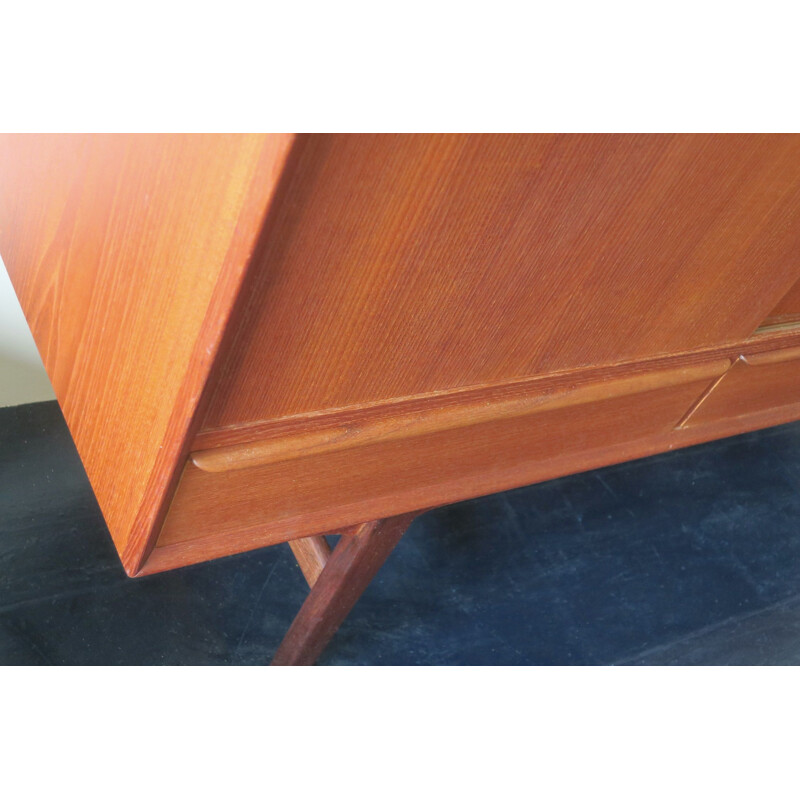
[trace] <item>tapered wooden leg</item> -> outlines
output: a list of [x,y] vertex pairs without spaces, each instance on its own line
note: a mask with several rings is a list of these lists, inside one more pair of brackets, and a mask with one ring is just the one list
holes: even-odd
[[272,665],[310,665],[315,662],[414,518],[416,513],[363,524],[344,532],[312,587],[309,595],[294,620],[275,655]]
[[324,536],[320,535],[290,541],[289,544],[298,563],[310,587],[313,587],[331,555],[331,549]]

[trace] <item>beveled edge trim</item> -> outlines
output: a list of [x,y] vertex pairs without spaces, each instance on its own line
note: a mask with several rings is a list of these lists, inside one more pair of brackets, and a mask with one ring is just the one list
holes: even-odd
[[800,347],[794,347],[764,352],[741,356],[741,360],[751,366],[758,366],[785,362],[800,359]]
[[523,392],[542,391],[544,387],[582,384],[614,377],[707,362],[714,359],[727,358],[732,362],[741,356],[794,347],[800,345],[800,329],[788,331],[774,331],[734,342],[704,347],[678,353],[660,354],[634,360],[602,365],[589,365],[549,373],[506,380],[500,383],[459,387],[422,394],[390,398],[349,406],[308,411],[286,416],[245,422],[220,428],[202,429],[195,434],[190,451],[196,452],[280,438],[306,431],[351,424],[370,415],[388,416],[423,410],[435,404],[440,406],[502,397]]
[[390,415],[391,408],[367,409],[343,423],[324,426],[252,442],[196,451],[189,456],[195,466],[206,472],[223,472],[271,464],[292,459],[388,441],[413,437],[561,408],[650,391],[703,379],[716,380],[731,366],[728,358],[719,358],[704,363],[641,372],[623,377],[608,377],[576,385],[575,375],[557,384],[541,382],[541,386],[527,384],[515,393],[498,396],[470,397],[467,401],[435,406],[429,401],[425,407]]
[[230,341],[232,327],[229,323],[238,314],[242,287],[252,268],[254,249],[263,237],[264,223],[272,208],[297,138],[294,133],[258,135],[263,139],[256,168],[248,183],[243,202],[218,275],[202,320],[157,457],[147,481],[142,499],[123,548],[119,553],[123,567],[129,576],[138,575],[157,542],[193,442],[201,423],[213,375],[221,363],[225,344]]

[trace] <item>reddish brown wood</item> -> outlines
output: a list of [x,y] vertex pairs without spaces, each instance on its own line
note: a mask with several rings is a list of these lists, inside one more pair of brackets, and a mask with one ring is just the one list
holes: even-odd
[[342,423],[333,415],[318,415],[294,432],[240,444],[192,453],[192,463],[205,472],[221,472],[265,465],[392,441],[415,439],[448,430],[475,427],[487,422],[516,419],[557,409],[580,405],[591,407],[593,403],[633,394],[642,394],[678,384],[719,377],[730,365],[729,359],[719,359],[703,364],[693,364],[671,369],[638,371],[628,376],[613,377],[607,371],[606,380],[591,382],[572,379],[568,382],[551,384],[550,390],[541,382],[529,381],[523,386],[494,387],[491,391],[471,394],[471,398],[462,393],[456,398],[441,395],[416,404],[416,408],[401,411],[395,406],[359,410],[357,422]]
[[195,412],[268,207],[290,145],[292,136],[136,135],[3,135],[0,139],[0,249],[114,541],[128,571],[135,574],[159,527],[192,438]]
[[323,135],[304,141],[244,316],[235,351],[225,366],[203,427],[209,430],[468,387],[496,385],[521,378],[720,345],[749,337],[800,276],[800,135],[538,135]]
[[[709,351],[623,367],[541,379],[517,387],[528,400],[538,395],[564,399],[564,387],[575,387],[580,395],[599,385],[607,395],[600,405],[589,402],[548,412],[545,404],[531,416],[490,422],[339,452],[276,463],[254,471],[233,471],[228,474],[204,474],[187,466],[187,496],[179,494],[172,512],[185,516],[184,522],[170,520],[145,571],[158,571],[236,551],[242,551],[354,522],[357,517],[391,515],[542,480],[650,454],[797,418],[800,412],[791,399],[800,395],[797,384],[786,385],[784,403],[774,409],[738,417],[723,425],[694,425],[688,433],[672,429],[712,384],[714,376],[661,392],[641,392],[614,400],[616,379],[629,381],[637,376],[711,363]],[[732,359],[744,351],[755,362],[771,353],[789,353],[800,342],[797,333],[760,337],[715,352]],[[335,416],[338,425],[359,429],[362,417],[357,413]],[[469,393],[463,399],[466,406],[491,400],[493,395]],[[294,435],[304,425],[322,421],[295,420],[296,427],[279,428],[279,434]],[[423,406],[410,402],[400,405],[400,418]],[[510,389],[498,397],[503,405],[517,395]],[[429,398],[441,405],[449,398]],[[229,503],[220,507],[223,496]]]
[[[131,573],[150,572],[490,492],[676,446],[797,414],[794,380],[770,379],[775,390],[747,401],[739,367],[708,392],[726,360],[800,345],[800,329],[748,338],[772,311],[794,309],[800,272],[800,136],[744,135],[421,135],[277,136],[93,136],[0,138],[0,246],[126,568]],[[727,396],[714,420],[701,416]]]
[[[721,438],[800,419],[800,402],[790,405],[767,409],[745,416],[655,434],[611,445],[601,450],[591,450],[548,465],[553,471],[550,477],[556,477],[632,460]],[[288,533],[283,530],[270,532],[266,535],[257,529],[233,534],[222,532],[202,538],[156,547],[140,574],[151,574],[223,556],[233,552],[243,552],[283,541],[289,536],[308,534]],[[509,486],[520,485],[511,482],[513,472],[508,470]],[[533,477],[529,482],[533,482],[542,478]]]
[[416,514],[410,514],[360,525],[342,536],[275,654],[273,665],[281,666],[296,665],[310,665],[314,663],[411,523]]
[[781,324],[787,322],[796,322],[800,321],[800,280],[798,280],[780,301],[763,322],[761,327]]
[[747,417],[755,413],[795,406],[800,400],[800,347],[743,357],[738,360],[700,404],[684,425],[688,427]]
[[324,535],[320,535],[288,541],[293,553],[310,587],[313,587],[331,555],[331,549]]
[[350,524],[355,520],[402,513],[543,480],[574,470],[582,461],[615,445],[672,430],[691,405],[722,370],[715,367],[704,375],[652,390],[615,396],[610,386],[608,397],[594,402],[548,408],[520,417],[500,418],[463,427],[443,429],[404,439],[390,439],[276,463],[221,472],[208,472],[188,463],[153,557],[157,565],[162,546],[187,545],[186,557],[199,552],[190,543],[212,542],[224,530],[231,548],[263,545]]

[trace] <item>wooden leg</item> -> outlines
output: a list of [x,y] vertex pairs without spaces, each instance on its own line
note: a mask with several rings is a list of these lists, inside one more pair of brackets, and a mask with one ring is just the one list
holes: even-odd
[[323,535],[319,535],[290,541],[289,544],[298,563],[310,587],[313,587],[331,555],[331,548]]
[[362,524],[344,532],[312,587],[309,595],[294,620],[275,655],[272,665],[310,665],[315,662],[412,521],[417,513]]

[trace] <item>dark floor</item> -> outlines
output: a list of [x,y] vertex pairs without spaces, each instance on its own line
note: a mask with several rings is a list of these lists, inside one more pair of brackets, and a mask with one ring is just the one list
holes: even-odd
[[[418,518],[322,657],[322,664],[800,664],[800,422],[438,509]],[[286,544],[135,581],[125,577],[55,402],[0,409],[0,664],[267,664],[307,590]]]

